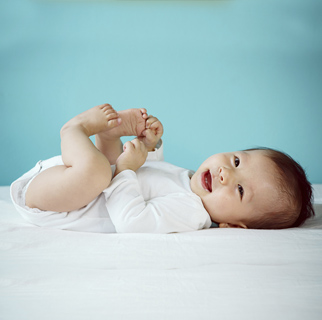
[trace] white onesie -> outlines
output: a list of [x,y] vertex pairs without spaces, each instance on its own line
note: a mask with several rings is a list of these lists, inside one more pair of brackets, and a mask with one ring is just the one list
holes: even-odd
[[111,183],[98,197],[85,207],[75,211],[63,212],[44,211],[28,208],[25,204],[25,193],[31,181],[36,175],[50,167],[63,164],[60,156],[54,157],[44,161],[39,161],[34,168],[11,184],[11,198],[18,211],[27,221],[38,226],[78,231],[104,233],[122,232],[131,233],[167,233],[192,231],[211,227],[211,220],[199,197],[190,190],[190,179],[193,172],[173,165],[163,161],[163,145],[155,151],[150,153],[144,165],[135,172],[128,170],[123,171],[114,178]]

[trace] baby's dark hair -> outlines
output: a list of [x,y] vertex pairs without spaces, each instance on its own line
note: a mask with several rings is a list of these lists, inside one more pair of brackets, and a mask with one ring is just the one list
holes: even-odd
[[248,224],[248,228],[261,229],[279,229],[293,227],[297,227],[301,225],[309,218],[314,217],[313,198],[312,187],[303,168],[293,159],[287,154],[273,149],[260,147],[258,148],[245,150],[245,151],[262,150],[267,157],[272,160],[279,174],[276,179],[279,190],[280,197],[277,202],[284,205],[277,205],[278,209],[273,209],[269,212],[259,216],[258,221],[253,221]]

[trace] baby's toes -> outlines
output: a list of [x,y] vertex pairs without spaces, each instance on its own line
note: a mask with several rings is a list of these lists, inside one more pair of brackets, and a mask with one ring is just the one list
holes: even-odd
[[113,113],[117,113],[112,106],[108,104],[105,104],[101,106],[102,111],[107,115]]
[[119,118],[119,114],[111,107],[113,106],[108,105],[104,105],[102,108],[102,110],[105,116],[108,121],[116,118]]
[[121,119],[118,113],[113,109],[111,105],[107,104],[105,105],[104,105],[102,109],[105,115],[105,117],[108,123],[107,122],[109,129],[113,128],[117,126],[121,123]]
[[105,113],[105,116],[108,121],[111,120],[115,119],[120,117],[118,113],[113,109],[111,110],[107,110],[103,113]]
[[114,110],[112,106],[111,105],[106,103],[107,104],[103,104],[99,106],[104,112],[107,110]]
[[114,118],[110,120],[109,119],[107,124],[109,129],[111,129],[117,127],[119,124],[120,126],[121,120],[121,118],[117,117],[118,118]]

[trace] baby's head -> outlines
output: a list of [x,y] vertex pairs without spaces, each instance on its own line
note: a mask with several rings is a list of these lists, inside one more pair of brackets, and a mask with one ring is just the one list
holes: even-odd
[[272,149],[263,148],[226,153],[215,154],[205,161],[191,178],[191,188],[201,199],[212,220],[222,227],[238,227],[258,229],[278,229],[299,226],[308,218],[314,215],[312,203],[312,189],[301,166],[286,154]]

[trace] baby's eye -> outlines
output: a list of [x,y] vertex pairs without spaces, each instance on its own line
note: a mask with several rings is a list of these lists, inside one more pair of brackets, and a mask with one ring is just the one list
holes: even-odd
[[235,167],[238,167],[240,163],[240,160],[236,155],[234,160],[235,162]]
[[240,194],[241,199],[242,199],[244,194],[244,190],[242,186],[240,185],[238,185],[238,190]]

